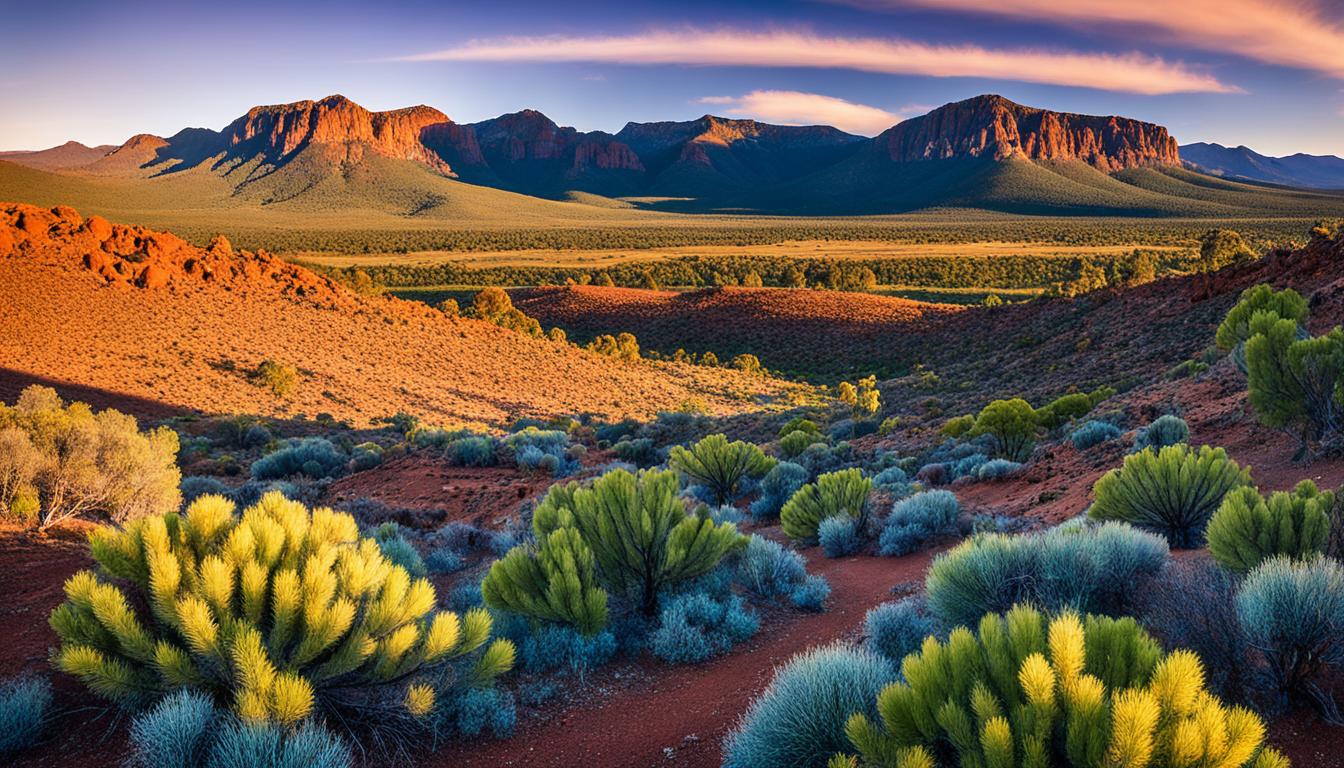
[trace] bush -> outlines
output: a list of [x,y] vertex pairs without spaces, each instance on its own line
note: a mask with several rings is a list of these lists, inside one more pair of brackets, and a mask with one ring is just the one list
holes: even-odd
[[1251,646],[1264,661],[1273,687],[1285,697],[1300,697],[1314,701],[1328,711],[1334,708],[1319,685],[1344,662],[1344,568],[1334,561],[1320,556],[1297,563],[1284,556],[1277,556],[1260,564],[1246,577],[1237,596],[1237,609],[1241,624]]
[[570,441],[567,433],[559,430],[544,430],[529,426],[511,435],[504,439],[504,445],[513,452],[517,466],[522,469],[548,472],[554,477],[559,477],[573,473],[579,466],[578,461],[570,455]]
[[879,539],[879,552],[886,556],[898,556],[908,554],[917,550],[934,538],[954,533],[960,509],[956,496],[952,492],[944,490],[934,490],[919,493],[896,503],[886,521]]
[[1254,487],[1237,488],[1229,492],[1210,520],[1206,533],[1210,554],[1223,566],[1235,572],[1246,573],[1274,555],[1285,555],[1297,559],[1323,552],[1327,543],[1330,523],[1328,513],[1336,502],[1332,492],[1321,493],[1311,480],[1303,480],[1292,493],[1274,492],[1266,501]]
[[346,467],[347,457],[335,445],[325,438],[310,437],[297,441],[290,441],[288,445],[257,460],[251,465],[251,476],[258,480],[280,479],[302,474],[315,479],[340,476]]
[[219,731],[210,752],[205,768],[349,768],[354,762],[347,744],[325,728],[308,720],[291,732],[272,723],[248,723],[234,720],[227,722]]
[[364,471],[378,467],[382,463],[384,452],[383,448],[375,443],[367,442],[355,446],[352,451],[349,463],[349,471],[354,472]]
[[994,436],[1000,457],[1015,461],[1024,461],[1029,457],[1034,446],[1038,427],[1038,419],[1030,404],[1019,398],[1009,400],[996,400],[987,405],[979,414],[970,435],[975,436],[987,434]]
[[[1243,291],[1238,302],[1227,314],[1214,335],[1217,348],[1225,352],[1231,352],[1244,345],[1252,336],[1251,321],[1256,313],[1266,312],[1282,319],[1291,320],[1301,326],[1305,326],[1308,313],[1308,305],[1305,299],[1293,289],[1289,288],[1282,291],[1275,291],[1269,284],[1258,284]],[[1244,352],[1240,363],[1244,366]]]
[[856,521],[846,516],[834,516],[823,519],[818,528],[818,538],[825,555],[832,558],[844,557],[857,553],[862,546],[862,542],[856,528]]
[[1148,448],[1158,449],[1187,442],[1189,438],[1189,429],[1185,421],[1176,416],[1168,414],[1160,417],[1150,424],[1137,431],[1134,449],[1138,451]]
[[752,593],[767,599],[789,594],[806,579],[805,562],[800,554],[771,540],[752,533],[737,565],[737,579]]
[[1181,548],[1197,547],[1203,542],[1205,526],[1230,490],[1252,484],[1250,474],[1230,459],[1222,448],[1201,447],[1197,452],[1183,443],[1158,450],[1150,448],[1126,457],[1122,468],[1109,470],[1093,487],[1095,502],[1088,513],[1093,519],[1123,521],[1165,536],[1172,547]]
[[659,456],[653,440],[649,438],[634,438],[617,442],[613,447],[614,454],[621,460],[642,468],[651,466],[659,463]]
[[1058,528],[1044,533],[1015,536],[988,534],[975,537],[939,556],[930,567],[925,582],[930,610],[948,626],[971,626],[986,613],[1001,613],[1017,603],[1031,603],[1052,611],[1067,607],[1089,613],[1116,615],[1133,613],[1141,594],[1140,584],[1159,573],[1169,554],[1162,538],[1115,522],[1095,527]]
[[1046,429],[1051,430],[1084,416],[1092,410],[1094,404],[1089,395],[1082,393],[1072,393],[1061,396],[1035,412],[1037,423]]
[[514,307],[509,296],[502,288],[490,286],[477,293],[470,308],[465,312],[464,316],[482,320],[516,332],[539,338],[542,334],[539,322]]
[[131,756],[127,765],[137,768],[194,768],[203,764],[210,746],[211,728],[216,718],[215,706],[210,697],[200,692],[181,689],[168,695],[152,709],[136,717],[132,724],[130,735]]
[[451,465],[480,467],[493,466],[497,463],[497,442],[489,436],[468,436],[451,441],[446,448],[446,455]]
[[512,665],[513,647],[505,641],[487,642],[492,624],[488,612],[477,610],[462,616],[436,611],[433,585],[388,562],[373,539],[361,539],[353,517],[326,509],[311,510],[271,492],[239,518],[232,503],[218,497],[199,498],[184,513],[143,518],[118,529],[100,529],[90,536],[90,549],[100,572],[79,571],[64,585],[68,600],[51,613],[50,623],[60,640],[54,666],[82,680],[97,696],[126,704],[147,703],[185,684],[228,702],[249,723],[295,724],[319,707],[337,719],[359,713],[355,721],[372,728],[410,722],[428,713],[436,694],[433,681],[485,684]]
[[821,475],[815,483],[805,485],[797,491],[781,509],[781,522],[784,532],[794,540],[812,543],[816,542],[820,522],[827,517],[844,515],[856,520],[861,529],[865,521],[865,503],[872,484],[871,479],[865,478],[857,467]]
[[760,496],[750,506],[751,515],[757,520],[764,520],[777,518],[783,505],[809,480],[809,473],[803,466],[790,462],[779,462],[765,475],[760,484]]
[[759,628],[759,620],[743,603],[740,597],[729,595],[718,601],[704,592],[679,595],[669,600],[661,612],[659,626],[650,637],[650,647],[654,654],[672,663],[696,663],[727,652],[734,645],[752,636]]
[[822,766],[830,756],[848,746],[845,731],[846,721],[856,712],[874,713],[877,694],[896,676],[892,664],[871,651],[835,645],[810,650],[796,656],[778,670],[769,685],[753,702],[724,742],[724,768],[774,768],[778,766]]
[[993,459],[980,464],[976,472],[976,477],[982,481],[1003,479],[1017,474],[1023,470],[1023,464],[1003,459]]
[[625,331],[614,336],[606,334],[596,336],[585,348],[599,354],[625,360],[640,360],[640,349],[636,337],[632,334]]
[[10,679],[0,684],[0,755],[13,754],[29,747],[36,743],[46,725],[52,695],[50,683],[44,678],[24,676]]
[[1253,316],[1251,323],[1252,336],[1245,344],[1249,400],[1259,421],[1269,427],[1296,430],[1303,446],[1298,455],[1306,455],[1313,443],[1334,444],[1344,426],[1344,409],[1341,405],[1340,394],[1344,384],[1344,330],[1337,326],[1324,336],[1303,338],[1302,328],[1295,320],[1279,318],[1272,313],[1260,312]]
[[826,436],[801,430],[797,430],[787,434],[779,440],[779,450],[782,455],[789,458],[795,457],[803,453],[809,446],[820,443],[824,445],[827,441]]
[[969,414],[951,418],[947,420],[939,430],[940,434],[952,438],[957,439],[967,435],[974,428],[976,420],[976,416]]
[[922,598],[908,597],[899,601],[884,603],[868,611],[864,621],[864,641],[867,648],[885,658],[897,667],[906,656],[919,650],[926,638],[937,635],[937,623],[929,614]]
[[394,565],[402,567],[413,577],[420,578],[426,576],[428,572],[426,564],[416,549],[405,537],[396,522],[389,522],[381,525],[374,531],[373,536],[385,558]]
[[453,729],[462,736],[473,737],[480,735],[488,728],[494,737],[501,739],[511,737],[516,723],[516,710],[512,697],[502,690],[495,688],[478,688],[467,690],[453,702],[450,713],[446,713],[451,719]]
[[1194,651],[1206,662],[1209,688],[1225,698],[1239,702],[1247,702],[1251,662],[1249,645],[1238,618],[1236,603],[1237,581],[1228,571],[1207,560],[1173,559],[1166,564],[1159,578],[1162,588],[1149,590],[1142,612],[1142,622],[1170,648],[1187,648]]
[[86,403],[72,403],[67,406],[52,389],[35,385],[25,388],[12,408],[0,403],[0,518],[9,518],[26,525],[36,523],[43,529],[67,519],[101,514],[117,522],[171,511],[179,507],[181,476],[176,464],[179,442],[177,434],[166,426],[140,433],[135,418],[110,409],[95,414]]
[[259,364],[251,376],[252,381],[258,386],[266,389],[279,398],[288,398],[296,391],[299,381],[299,374],[297,369],[290,364],[270,359],[266,359]]
[[522,670],[534,674],[541,674],[557,670],[566,670],[580,675],[609,661],[617,652],[617,640],[611,630],[605,630],[590,636],[582,635],[569,625],[533,622],[514,614],[500,613],[500,635],[510,638],[519,650],[518,657]]
[[1114,425],[1103,421],[1091,420],[1081,425],[1071,433],[1070,438],[1075,448],[1079,450],[1086,450],[1102,443],[1118,438],[1121,434],[1121,430]]
[[183,504],[189,504],[197,498],[207,495],[229,496],[232,490],[229,486],[214,477],[204,476],[188,476],[181,479],[180,488]]
[[716,525],[706,514],[689,515],[677,494],[679,483],[676,473],[645,470],[636,475],[617,469],[598,478],[588,489],[574,483],[553,486],[533,514],[533,532],[540,546],[517,546],[492,566],[481,588],[488,605],[538,619],[571,622],[590,635],[606,623],[606,596],[609,591],[632,599],[646,617],[659,614],[659,593],[667,587],[710,571],[728,554],[745,545],[745,540],[731,524]]
[[824,611],[824,603],[832,591],[828,581],[820,575],[808,575],[803,582],[797,585],[790,594],[790,602],[797,608],[808,611],[819,612]]
[[1027,755],[1027,763],[1069,766],[1148,765],[1155,755],[1211,755],[1223,765],[1286,768],[1286,758],[1263,746],[1265,725],[1248,710],[1228,707],[1203,689],[1203,665],[1197,655],[1182,649],[1164,657],[1158,645],[1130,618],[1081,617],[1068,611],[1050,620],[1034,609],[1018,605],[1005,616],[987,615],[978,624],[978,633],[961,626],[944,642],[929,640],[903,663],[905,681],[888,685],[877,698],[878,722],[862,711],[849,720],[845,731],[866,765],[931,766],[944,749],[960,765],[1015,765],[1015,755]]
[[438,574],[447,574],[457,572],[466,566],[464,558],[459,552],[447,547],[438,547],[430,552],[424,559],[424,565],[429,573]]
[[738,485],[746,477],[761,477],[773,467],[774,461],[768,457],[755,445],[741,441],[729,442],[723,434],[715,434],[704,438],[691,447],[673,446],[669,456],[669,467],[681,472],[712,491],[717,504],[727,504],[735,499]]

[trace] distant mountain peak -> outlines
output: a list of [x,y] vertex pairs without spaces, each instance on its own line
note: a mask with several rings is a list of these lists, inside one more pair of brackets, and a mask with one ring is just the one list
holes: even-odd
[[1236,179],[1298,187],[1326,189],[1344,189],[1344,159],[1333,155],[1314,155],[1299,153],[1281,157],[1263,155],[1244,145],[1231,147],[1209,142],[1197,142],[1180,147],[1182,156],[1189,166],[1206,173]]

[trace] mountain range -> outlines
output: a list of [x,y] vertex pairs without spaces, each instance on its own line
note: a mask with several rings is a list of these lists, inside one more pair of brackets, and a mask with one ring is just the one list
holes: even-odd
[[1274,157],[1263,155],[1243,146],[1233,148],[1214,143],[1201,143],[1180,146],[1180,152],[1185,162],[1196,170],[1223,177],[1295,187],[1344,190],[1344,158],[1332,155],[1312,155],[1300,153],[1282,157]]
[[537,110],[526,110],[475,123],[456,123],[439,110],[424,105],[384,112],[373,112],[341,96],[253,108],[221,130],[188,128],[168,137],[139,134],[117,147],[88,147],[72,142],[44,151],[0,154],[0,198],[28,200],[66,193],[75,204],[96,209],[112,196],[130,208],[292,207],[308,210],[373,209],[399,216],[472,220],[503,206],[523,216],[585,216],[553,207],[556,201],[587,201],[587,208],[635,208],[702,213],[875,214],[943,207],[980,208],[1021,213],[1160,215],[1207,215],[1334,210],[1344,204],[1338,196],[1269,191],[1225,179],[1272,180],[1224,171],[1222,181],[1195,171],[1166,127],[1125,117],[1078,115],[1022,106],[998,95],[984,95],[939,107],[867,139],[827,126],[787,126],[709,115],[683,122],[629,123],[615,134],[560,126]]

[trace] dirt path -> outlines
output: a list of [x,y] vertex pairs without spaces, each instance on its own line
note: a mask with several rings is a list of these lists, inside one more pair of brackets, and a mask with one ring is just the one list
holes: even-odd
[[754,640],[713,662],[689,666],[649,665],[651,676],[584,707],[571,706],[546,718],[522,724],[512,740],[452,744],[423,759],[422,765],[461,768],[496,766],[649,768],[656,765],[707,768],[721,765],[720,743],[753,698],[770,682],[775,668],[801,650],[858,632],[866,610],[891,598],[893,585],[920,581],[933,556],[932,551],[897,559],[866,556],[827,560],[814,548],[808,552],[809,571],[825,575],[833,589],[826,613],[800,615],[781,625],[764,627]]

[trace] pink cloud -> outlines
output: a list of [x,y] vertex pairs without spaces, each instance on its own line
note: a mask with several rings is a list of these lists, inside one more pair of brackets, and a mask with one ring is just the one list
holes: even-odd
[[934,45],[899,39],[827,36],[805,31],[777,31],[757,32],[729,29],[707,30],[684,28],[627,35],[516,37],[475,40],[456,48],[404,57],[402,61],[594,62],[636,65],[698,65],[840,69],[933,77],[970,77],[1082,87],[1143,94],[1164,94],[1188,92],[1235,92],[1239,90],[1182,63],[1138,53],[1108,54],[1026,48],[996,49],[972,45]]
[[788,125],[830,125],[851,133],[870,136],[878,134],[901,120],[901,115],[874,107],[820,94],[775,90],[756,90],[739,97],[706,97],[699,99],[699,103],[728,106],[727,116],[757,119],[765,122]]
[[841,3],[870,9],[919,7],[947,11],[963,11],[1039,21],[1048,24],[1066,24],[1087,27],[1120,24],[1135,25],[1155,32],[1163,39],[1191,47],[1254,59],[1262,62],[1311,70],[1344,78],[1344,29],[1336,12],[1332,21],[1319,3],[1276,0],[1069,0],[1063,3],[1058,0],[834,0]]

